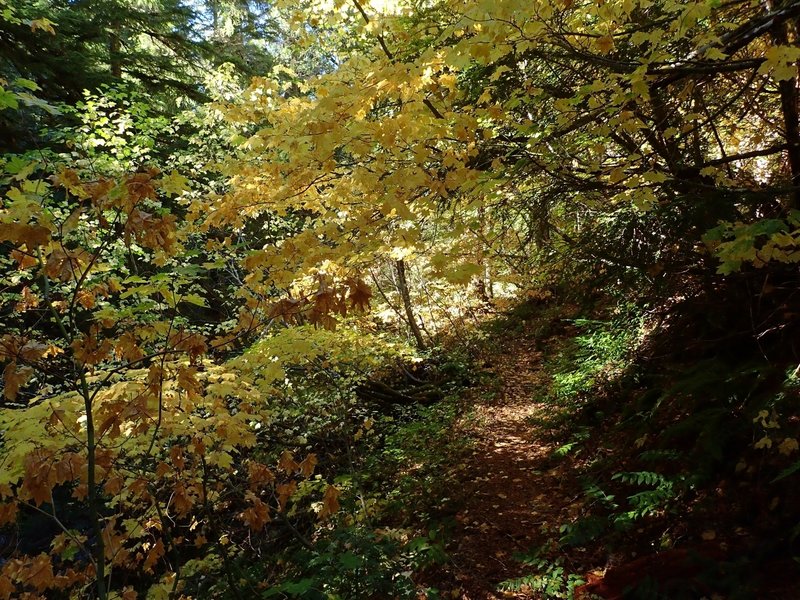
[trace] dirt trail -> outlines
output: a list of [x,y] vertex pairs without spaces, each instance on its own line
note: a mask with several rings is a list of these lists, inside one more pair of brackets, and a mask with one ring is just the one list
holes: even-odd
[[507,598],[536,598],[524,592],[509,593],[497,591],[497,584],[506,580],[531,574],[533,569],[514,560],[515,553],[526,553],[545,541],[543,530],[555,528],[567,519],[570,506],[577,497],[575,482],[564,479],[561,468],[555,468],[550,458],[554,447],[535,425],[536,418],[546,416],[547,405],[537,401],[547,381],[541,367],[542,355],[533,336],[523,336],[501,340],[486,358],[490,365],[486,368],[499,379],[498,393],[491,400],[480,396],[480,390],[474,390],[475,418],[466,432],[476,440],[475,450],[462,471],[464,507],[456,516],[457,525],[451,536],[449,575],[460,589],[461,598],[468,600]]

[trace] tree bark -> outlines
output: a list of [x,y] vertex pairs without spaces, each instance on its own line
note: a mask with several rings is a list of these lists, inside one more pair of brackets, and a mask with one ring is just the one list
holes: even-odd
[[120,25],[117,23],[112,24],[112,29],[109,40],[109,60],[110,72],[113,77],[118,78],[122,78],[122,66],[121,51],[122,47],[120,33]]
[[423,351],[428,348],[425,342],[420,329],[415,318],[406,276],[406,268],[404,260],[396,260],[397,286],[401,296],[409,327],[419,349]]
[[[796,187],[800,186],[800,115],[798,87],[799,77],[796,75],[788,80],[782,80],[778,83],[787,147],[788,161],[790,170],[792,186]],[[796,42],[797,32],[792,30],[792,21],[777,23],[773,28],[771,34],[774,43],[778,45],[788,45]],[[795,190],[791,197],[789,208],[800,208],[800,191]],[[768,12],[776,8],[782,8],[781,3],[767,1]]]

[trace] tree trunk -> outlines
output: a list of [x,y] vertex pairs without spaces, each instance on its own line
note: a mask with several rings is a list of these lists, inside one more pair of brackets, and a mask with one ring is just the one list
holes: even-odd
[[415,339],[418,348],[424,352],[427,348],[420,329],[415,318],[406,277],[406,269],[404,260],[396,260],[397,283],[398,289],[401,296],[409,327]]
[[[800,115],[798,85],[800,78],[796,75],[790,79],[777,82],[781,101],[781,108],[784,124],[788,158],[792,187],[800,186]],[[797,42],[797,31],[792,29],[792,21],[786,23],[777,24],[771,31],[773,42],[777,45],[789,45]],[[795,190],[791,198],[789,208],[800,208],[800,191]],[[782,4],[768,0],[766,7],[769,12]]]
[[122,47],[120,33],[120,27],[118,23],[114,23],[113,22],[109,40],[109,58],[110,72],[113,77],[118,78],[122,78],[122,66],[121,51]]

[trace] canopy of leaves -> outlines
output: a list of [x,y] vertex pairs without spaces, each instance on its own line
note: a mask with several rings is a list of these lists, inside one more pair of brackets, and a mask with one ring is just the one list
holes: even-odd
[[[373,513],[355,476],[352,443],[370,439],[376,403],[427,402],[443,394],[412,371],[434,346],[463,332],[464,317],[496,301],[529,293],[587,298],[600,291],[644,307],[729,294],[750,317],[747,341],[784,372],[797,264],[800,260],[800,143],[797,28],[800,1],[774,3],[658,0],[441,0],[434,2],[180,2],[176,1],[0,2],[0,119],[4,131],[0,223],[2,407],[0,411],[0,518],[5,525],[43,515],[59,529],[45,545],[11,555],[0,569],[0,597],[46,597],[57,590],[88,590],[101,599],[223,594],[222,586],[203,590],[203,573],[221,574],[228,593],[236,596],[251,559],[278,548],[304,548],[327,570],[317,543],[337,547],[340,528],[368,521]],[[264,594],[311,594],[308,579],[277,585],[293,569],[276,564],[274,574],[264,574]],[[626,484],[667,484],[636,472],[620,478]],[[401,376],[422,389],[398,390],[385,382]],[[365,578],[384,594],[394,576]],[[767,410],[755,422],[772,429],[777,417]],[[339,567],[357,571],[360,559],[348,556]],[[737,318],[723,311],[723,328],[733,328]],[[341,582],[355,598],[369,593]]]

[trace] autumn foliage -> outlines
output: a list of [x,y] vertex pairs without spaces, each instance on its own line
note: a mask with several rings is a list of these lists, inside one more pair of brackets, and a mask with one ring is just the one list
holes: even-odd
[[[121,148],[137,139],[79,135],[47,152],[4,159],[0,221],[3,289],[0,523],[8,525],[31,515],[45,516],[57,529],[42,552],[15,555],[0,566],[0,598],[179,598],[189,577],[220,572],[237,588],[234,568],[249,540],[280,523],[309,543],[292,522],[305,519],[311,532],[339,514],[342,491],[307,443],[287,444],[264,434],[294,390],[323,373],[349,393],[382,363],[411,353],[383,336],[372,310],[380,301],[394,311],[394,331],[411,328],[420,349],[464,306],[537,285],[545,287],[583,274],[669,286],[692,270],[724,273],[797,264],[800,185],[796,26],[800,4],[655,0],[505,0],[374,3],[278,3],[296,49],[335,57],[334,67],[309,76],[281,64],[205,105],[194,152],[127,164],[115,151],[98,163],[104,148]],[[38,107],[35,81],[3,82],[0,110],[5,114]],[[406,263],[430,300],[423,333],[406,277]],[[60,35],[46,19],[28,23],[36,35]],[[124,108],[121,102],[92,122],[99,131]],[[82,506],[84,520],[62,517],[64,507]],[[397,289],[397,306],[381,286],[390,280]]]

